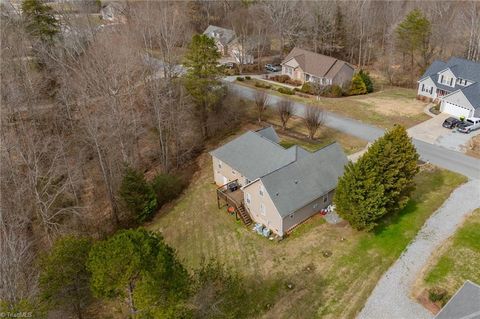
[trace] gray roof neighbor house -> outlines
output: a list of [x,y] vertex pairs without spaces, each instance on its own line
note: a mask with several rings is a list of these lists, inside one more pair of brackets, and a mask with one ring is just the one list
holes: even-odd
[[418,95],[433,100],[439,100],[441,103],[440,111],[459,117],[471,117],[473,116],[480,117],[480,63],[456,57],[452,57],[447,61],[434,61],[419,80]]
[[480,287],[479,285],[467,280],[464,284],[448,302],[435,317],[435,319],[480,319]]
[[227,45],[231,42],[236,38],[236,34],[233,30],[220,27],[212,25],[209,25],[203,34],[204,34],[219,41],[223,46]]

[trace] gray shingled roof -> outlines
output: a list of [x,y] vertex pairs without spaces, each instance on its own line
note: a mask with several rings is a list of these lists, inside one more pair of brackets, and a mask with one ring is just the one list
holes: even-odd
[[[438,60],[434,61],[421,77],[420,80],[422,80],[429,76],[432,76],[448,68],[455,74],[455,76],[460,78],[470,80],[474,82],[480,82],[480,63],[456,57],[452,57],[446,62],[440,61]],[[437,79],[434,79],[435,83],[438,84]],[[450,87],[450,92],[452,89]]]
[[480,82],[480,63],[460,58],[456,57],[452,57],[447,63],[447,64],[455,75],[456,76],[463,79],[467,79],[476,82]]
[[466,281],[464,284],[435,317],[435,319],[480,319],[480,286],[470,281]]
[[284,217],[301,208],[333,189],[337,187],[338,178],[343,175],[344,167],[348,161],[343,151],[338,143],[333,143],[313,153],[305,154],[296,161],[269,174],[260,178],[267,192],[274,203],[280,215]]
[[438,60],[436,60],[432,62],[432,63],[429,67],[424,73],[420,79],[421,80],[429,76],[430,76],[434,75],[443,70],[446,69],[447,64],[445,62]]
[[256,132],[250,131],[209,153],[213,156],[224,162],[242,174],[250,180],[254,180],[290,163],[296,160],[297,149],[294,147],[287,149]]
[[[227,44],[234,40],[236,36],[235,32],[233,30],[220,27],[212,25],[209,25],[203,34],[207,35],[210,37],[218,39],[223,45]],[[217,33],[218,37],[214,35]]]
[[462,89],[462,91],[465,96],[476,110],[480,108],[480,82],[477,82]]
[[339,71],[343,65],[348,65],[354,70],[355,68],[350,64],[344,61],[338,59],[302,49],[295,47],[286,57],[283,61],[282,64],[286,63],[293,58],[298,62],[300,67],[303,71],[318,77],[325,77],[334,78]]
[[274,129],[270,126],[256,131],[256,133],[263,137],[268,139],[273,142],[278,144],[280,141],[280,139]]

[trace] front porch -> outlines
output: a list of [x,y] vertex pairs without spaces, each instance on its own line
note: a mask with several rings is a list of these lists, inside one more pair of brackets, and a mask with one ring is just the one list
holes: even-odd
[[237,179],[228,183],[217,188],[216,192],[217,200],[217,205],[219,209],[223,207],[227,206],[227,212],[232,214],[234,213],[237,220],[241,219],[245,225],[249,225],[253,222],[250,216],[247,212],[244,206],[244,196]]

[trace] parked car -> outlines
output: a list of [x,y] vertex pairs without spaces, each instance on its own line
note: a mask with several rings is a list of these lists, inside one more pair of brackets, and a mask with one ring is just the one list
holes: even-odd
[[265,67],[266,70],[272,72],[278,72],[282,70],[282,67],[279,65],[266,64]]
[[480,129],[480,118],[472,118],[474,117],[466,119],[464,122],[463,122],[458,125],[457,128],[458,131],[467,134],[475,130]]
[[449,129],[453,129],[459,125],[457,124],[463,123],[458,119],[453,117],[449,117],[443,122],[442,126]]
[[235,63],[231,62],[227,62],[221,65],[227,69],[233,69],[235,67]]

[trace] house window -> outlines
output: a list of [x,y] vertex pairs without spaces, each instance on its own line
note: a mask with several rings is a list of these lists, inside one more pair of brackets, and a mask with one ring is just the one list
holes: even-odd
[[313,209],[317,209],[319,205],[317,204],[319,203],[315,203],[313,206]]
[[433,92],[433,87],[430,87],[430,94],[434,93]]
[[442,75],[441,78],[440,82],[443,83],[444,83],[444,75]]
[[324,196],[323,199],[323,203],[327,203],[328,199],[328,194]]
[[310,75],[309,74],[305,74],[305,79],[306,81],[310,81]]
[[219,159],[218,164],[218,168],[222,168],[222,163]]
[[423,83],[422,86],[421,91],[424,92],[425,91],[424,88],[425,90],[425,86]]
[[259,191],[259,195],[262,196],[263,196],[264,192],[264,188],[263,185],[260,185]]
[[260,211],[263,216],[266,216],[266,209],[264,204],[262,203],[260,203]]
[[248,205],[251,204],[251,194],[250,193],[246,193],[246,201]]
[[293,219],[294,215],[295,214],[293,214],[289,215],[290,218]]
[[453,86],[453,78],[450,78],[450,86]]

